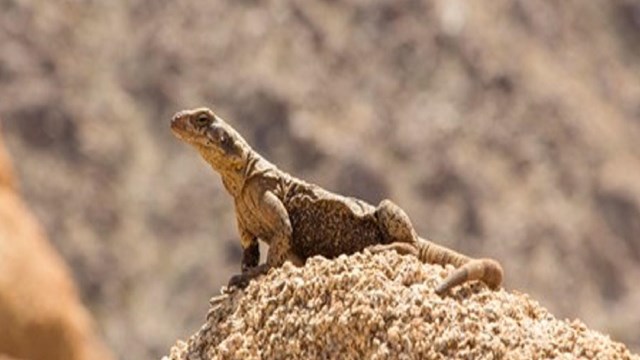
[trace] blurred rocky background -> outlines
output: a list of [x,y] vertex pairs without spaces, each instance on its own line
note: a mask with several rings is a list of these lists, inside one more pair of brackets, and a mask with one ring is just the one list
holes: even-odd
[[210,106],[243,133],[256,149],[285,170],[327,188],[374,202],[388,197],[404,207],[422,235],[469,254],[496,258],[506,267],[506,288],[528,292],[559,317],[576,318],[626,344],[635,352],[640,351],[640,61],[640,0],[553,1],[495,0],[323,0],[148,1],[0,0],[0,119],[23,196],[68,264],[107,343],[120,359],[160,358],[178,338],[186,338],[203,322],[209,300],[239,267],[239,247],[231,200],[214,174],[194,152],[173,138],[167,124],[174,111],[197,106]]
[[96,332],[95,325],[88,311],[81,303],[78,291],[68,267],[44,235],[43,230],[25,206],[17,191],[18,185],[14,177],[10,162],[0,137],[0,360],[22,359],[27,360],[83,360],[87,359],[100,360],[109,360],[113,358]]

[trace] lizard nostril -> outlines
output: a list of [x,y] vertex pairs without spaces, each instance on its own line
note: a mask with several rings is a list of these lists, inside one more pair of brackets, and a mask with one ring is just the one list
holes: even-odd
[[171,125],[172,125],[176,124],[181,117],[182,117],[183,113],[184,112],[178,112],[172,117],[171,121]]

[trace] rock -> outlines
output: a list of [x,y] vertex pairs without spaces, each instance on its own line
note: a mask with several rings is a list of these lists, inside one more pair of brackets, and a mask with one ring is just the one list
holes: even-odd
[[222,295],[212,300],[206,323],[187,342],[179,341],[162,360],[215,359],[333,358],[339,355],[343,359],[434,359],[439,358],[480,359],[563,358],[640,359],[637,355],[632,355],[625,346],[596,331],[591,330],[578,320],[570,321],[557,319],[528,295],[504,290],[492,291],[480,283],[473,283],[454,289],[448,296],[440,297],[433,290],[445,274],[441,266],[420,263],[416,258],[391,252],[376,255],[366,252],[331,260],[319,257],[311,258],[303,268],[288,266],[272,270],[243,290],[224,291]]

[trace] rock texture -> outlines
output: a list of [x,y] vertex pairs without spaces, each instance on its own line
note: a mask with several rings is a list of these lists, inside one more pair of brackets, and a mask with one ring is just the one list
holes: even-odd
[[580,321],[559,320],[527,295],[503,290],[494,292],[477,283],[463,286],[444,298],[434,294],[434,287],[451,268],[422,264],[413,257],[398,255],[394,252],[373,255],[366,252],[330,260],[319,257],[311,258],[304,267],[299,268],[287,263],[283,268],[271,270],[267,275],[252,283],[245,291],[237,290],[212,299],[206,324],[186,342],[179,341],[164,360],[225,359],[283,359],[287,358],[322,359],[339,357],[343,359],[542,359],[640,359],[629,352],[625,346],[596,331],[590,330]]
[[21,358],[31,360],[111,360],[112,356],[95,332],[92,318],[81,303],[69,269],[48,241],[39,225],[27,209],[15,189],[15,185],[9,162],[0,138],[0,359]]

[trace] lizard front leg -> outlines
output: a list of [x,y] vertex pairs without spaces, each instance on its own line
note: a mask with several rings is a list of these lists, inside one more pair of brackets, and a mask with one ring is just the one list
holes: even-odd
[[267,238],[263,238],[269,245],[266,264],[259,265],[231,278],[229,286],[246,286],[250,280],[265,273],[271,268],[283,265],[288,259],[298,266],[303,262],[291,251],[292,235],[292,229],[288,213],[280,199],[271,192],[267,191],[260,196],[256,202],[252,202],[256,205],[256,217],[259,218],[262,226],[268,229]]
[[286,260],[290,260],[293,264],[299,266],[305,262],[292,251],[292,235],[293,231],[288,212],[279,198],[271,192],[267,192],[262,199],[262,210],[263,221],[270,226],[272,236],[269,241],[269,248],[267,256],[267,265],[270,267],[279,267],[283,265]]
[[251,233],[242,223],[238,216],[238,229],[240,236],[240,241],[243,251],[241,263],[241,274],[238,274],[231,277],[228,283],[228,286],[233,286],[244,287],[248,284],[248,280],[242,275],[256,272],[260,273],[261,269],[255,269],[259,267],[260,254],[259,243],[256,236]]
[[258,266],[259,262],[260,256],[259,244],[257,240],[252,243],[248,247],[243,249],[242,261],[241,266],[241,270],[243,273],[254,267]]
[[249,231],[247,229],[241,222],[238,218],[238,228],[240,236],[240,241],[243,252],[241,264],[241,272],[243,273],[254,267],[258,266],[260,258],[260,253],[259,244],[256,236]]

